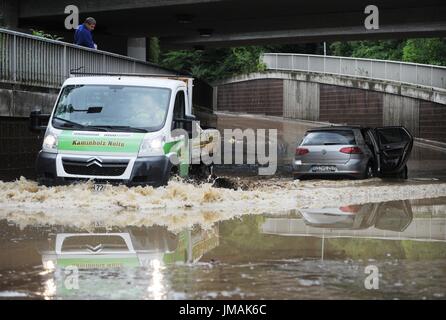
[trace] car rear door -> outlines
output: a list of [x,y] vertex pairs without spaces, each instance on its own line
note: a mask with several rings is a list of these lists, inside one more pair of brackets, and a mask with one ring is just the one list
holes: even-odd
[[405,127],[394,127],[390,126],[388,127],[383,127],[374,129],[374,134],[378,144],[379,152],[379,158],[381,170],[382,173],[398,173],[404,168],[410,155],[413,145],[413,137]]

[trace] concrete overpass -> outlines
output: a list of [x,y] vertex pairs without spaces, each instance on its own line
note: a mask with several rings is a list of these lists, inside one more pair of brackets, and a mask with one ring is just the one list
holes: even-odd
[[73,4],[79,7],[82,18],[93,15],[99,22],[96,33],[97,37],[114,38],[114,50],[124,50],[126,45],[117,45],[120,40],[125,42],[127,38],[156,36],[160,38],[163,48],[190,48],[196,46],[235,46],[239,45],[329,41],[340,40],[446,36],[446,2],[439,0],[376,0],[372,2],[380,9],[380,30],[366,30],[364,26],[365,15],[364,8],[371,3],[367,0],[344,0],[336,1],[322,0],[306,1],[284,0],[246,0],[242,1],[224,0],[131,0],[127,1],[115,0],[102,1],[80,0],[1,0],[0,5],[4,23],[14,27],[41,29],[65,36],[68,41],[73,35],[64,29],[65,6]]

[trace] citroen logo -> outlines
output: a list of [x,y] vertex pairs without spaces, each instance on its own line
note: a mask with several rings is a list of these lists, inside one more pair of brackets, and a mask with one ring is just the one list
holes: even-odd
[[89,245],[86,245],[86,247],[89,251],[93,253],[97,253],[101,252],[104,248],[103,244],[100,244],[94,247]]
[[98,165],[96,166],[102,167],[102,159],[98,158],[92,158],[87,161],[87,165],[85,166],[89,167],[93,165]]

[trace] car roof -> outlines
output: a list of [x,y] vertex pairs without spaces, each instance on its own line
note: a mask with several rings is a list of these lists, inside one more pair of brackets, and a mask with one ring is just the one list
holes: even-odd
[[185,82],[178,80],[159,77],[149,77],[127,76],[88,76],[86,77],[71,77],[65,81],[64,86],[69,85],[118,85],[150,87],[166,88],[173,89],[186,86]]

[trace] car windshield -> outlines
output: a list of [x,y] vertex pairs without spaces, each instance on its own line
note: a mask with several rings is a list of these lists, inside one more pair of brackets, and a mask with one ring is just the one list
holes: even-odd
[[303,140],[302,145],[306,146],[325,145],[352,145],[356,144],[354,135],[353,131],[349,130],[328,130],[326,131],[314,131],[310,132],[305,136]]
[[83,85],[67,86],[63,89],[53,116],[53,124],[56,128],[97,129],[107,130],[120,129],[134,130],[151,132],[160,130],[164,125],[167,115],[171,93],[170,89],[145,87],[127,86]]

